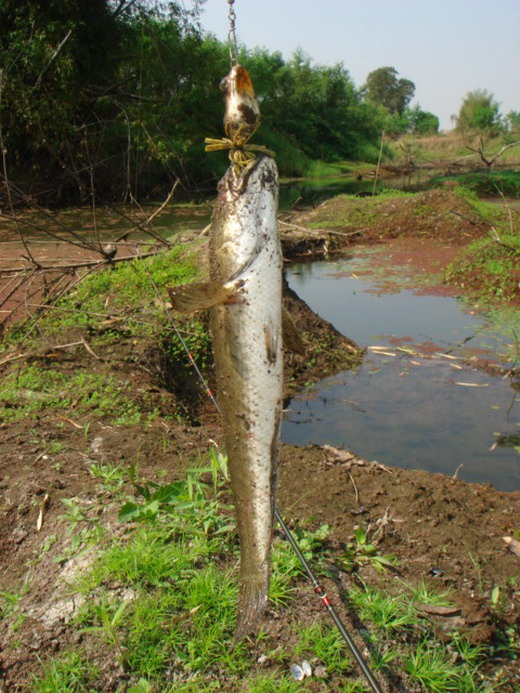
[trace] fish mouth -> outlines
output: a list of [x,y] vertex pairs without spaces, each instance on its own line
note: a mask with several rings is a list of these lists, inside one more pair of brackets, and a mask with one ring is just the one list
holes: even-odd
[[229,74],[221,80],[219,87],[221,91],[227,93],[232,89],[239,95],[246,95],[254,98],[255,94],[252,81],[246,69],[240,65],[234,65]]

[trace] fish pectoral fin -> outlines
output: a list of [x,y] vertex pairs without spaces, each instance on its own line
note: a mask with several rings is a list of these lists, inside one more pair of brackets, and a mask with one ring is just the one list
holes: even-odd
[[284,348],[302,356],[306,356],[306,348],[292,319],[285,307],[282,307],[282,326],[283,342]]
[[223,304],[242,303],[242,298],[237,292],[235,287],[224,286],[218,282],[198,282],[167,288],[173,308],[176,312],[189,313],[207,309],[218,304]]

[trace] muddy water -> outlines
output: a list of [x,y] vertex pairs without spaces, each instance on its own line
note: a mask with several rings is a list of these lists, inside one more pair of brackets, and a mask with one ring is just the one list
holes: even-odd
[[458,477],[467,481],[490,482],[500,490],[520,490],[520,393],[513,388],[509,379],[488,374],[482,367],[486,362],[507,364],[514,350],[514,337],[507,319],[501,326],[452,297],[431,295],[404,288],[388,293],[377,274],[366,276],[364,272],[377,259],[379,266],[385,249],[381,248],[361,258],[292,266],[287,273],[289,284],[316,312],[357,343],[368,348],[366,358],[357,372],[345,372],[326,379],[301,393],[289,403],[283,429],[284,442],[328,444],[351,449],[364,458],[404,468],[417,468],[453,475],[460,465]]

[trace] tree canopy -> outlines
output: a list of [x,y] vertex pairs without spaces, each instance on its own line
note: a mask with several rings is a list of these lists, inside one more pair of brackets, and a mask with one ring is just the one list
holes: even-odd
[[491,132],[500,130],[501,126],[500,107],[499,103],[494,100],[494,96],[486,90],[476,90],[468,92],[462,103],[457,119],[457,129],[463,131],[474,130],[478,130],[482,132]]
[[410,102],[415,92],[415,85],[412,81],[402,78],[398,78],[398,71],[393,67],[381,67],[371,72],[367,77],[364,91],[367,99],[377,104],[384,106],[392,115],[396,114],[401,115]]
[[[178,179],[185,190],[209,189],[227,166],[226,155],[204,153],[204,138],[222,136],[223,103],[218,83],[229,70],[228,47],[200,28],[200,2],[187,11],[183,2],[162,2],[158,0],[45,0],[1,0],[0,11],[0,133],[10,176],[26,192],[46,202],[64,204],[90,199],[93,186],[101,199],[160,196]],[[381,132],[420,132],[434,128],[437,117],[407,106],[416,88],[410,80],[398,79],[395,68],[380,68],[369,75],[365,91],[357,88],[344,65],[319,66],[300,50],[287,60],[280,53],[241,47],[239,59],[250,71],[262,111],[262,126],[255,140],[275,150],[282,175],[304,175],[313,160],[377,159]]]

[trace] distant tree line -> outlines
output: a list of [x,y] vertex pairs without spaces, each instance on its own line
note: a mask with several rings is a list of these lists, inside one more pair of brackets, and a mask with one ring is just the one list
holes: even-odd
[[[0,170],[21,190],[46,203],[65,204],[90,200],[93,188],[100,199],[160,198],[177,179],[186,194],[211,189],[228,164],[224,153],[205,154],[204,136],[222,137],[223,106],[219,83],[229,69],[229,47],[201,29],[201,3],[194,2],[189,12],[183,2],[154,0],[0,0],[0,142],[4,160]],[[400,77],[394,67],[382,67],[369,74],[365,85],[358,89],[343,65],[319,66],[300,50],[287,60],[278,52],[241,49],[239,59],[250,71],[262,111],[262,126],[254,140],[275,150],[282,175],[305,175],[314,160],[333,162],[344,159],[376,161],[382,131],[395,136],[405,133],[425,134],[438,132],[439,118],[417,106],[409,107],[416,88],[412,81]],[[518,113],[510,116],[511,127],[518,121]]]
[[486,90],[479,89],[468,92],[463,101],[458,116],[454,117],[458,131],[465,133],[477,131],[484,134],[516,133],[520,132],[520,112],[512,110],[504,116],[500,111],[500,105],[495,99],[493,95]]
[[362,90],[365,99],[383,108],[383,114],[385,130],[388,134],[396,136],[407,133],[422,135],[438,133],[439,129],[439,118],[432,113],[422,110],[419,104],[410,109],[409,104],[415,94],[415,84],[410,80],[398,77],[398,71],[393,67],[382,67],[370,73]]

